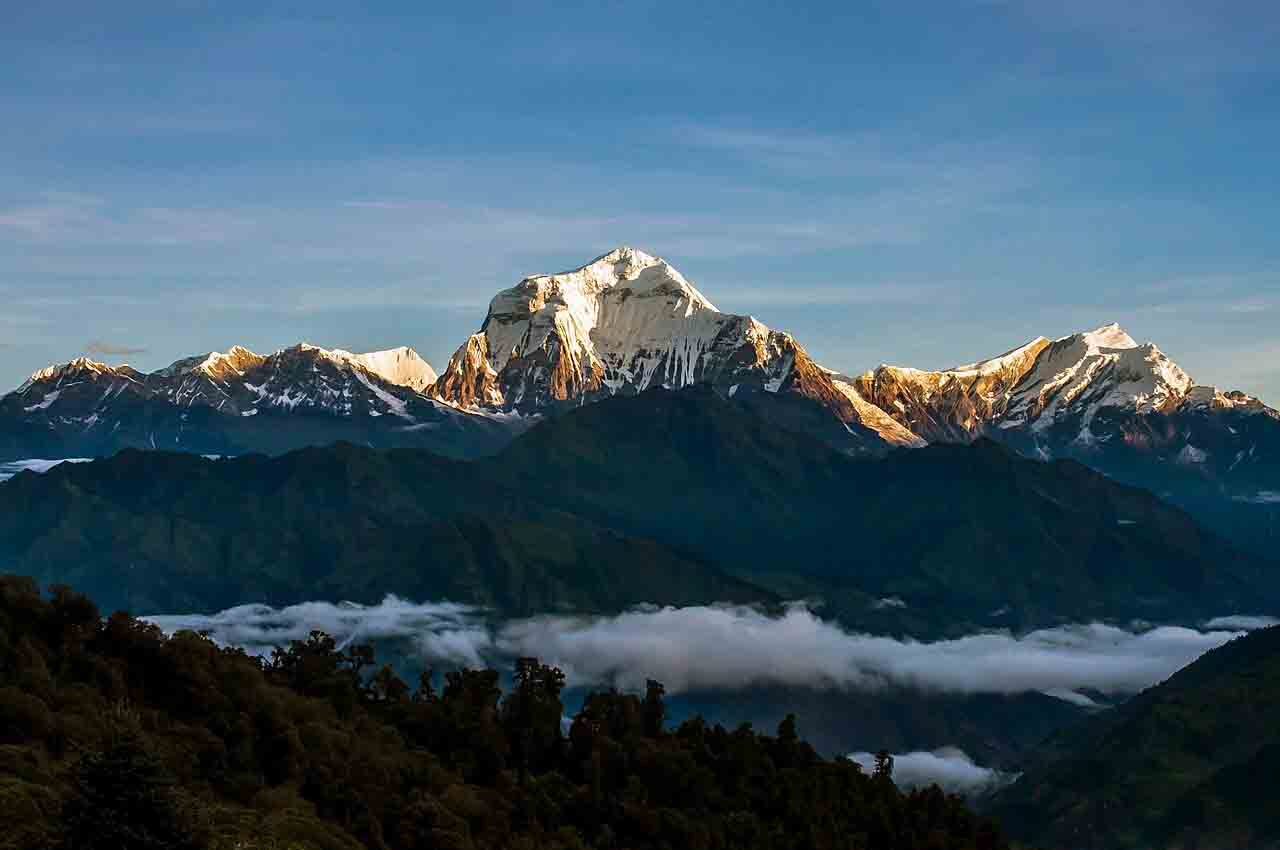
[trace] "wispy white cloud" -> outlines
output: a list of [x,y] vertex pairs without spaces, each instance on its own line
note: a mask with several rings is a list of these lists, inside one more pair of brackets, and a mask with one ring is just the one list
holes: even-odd
[[246,209],[188,208],[112,203],[102,197],[88,194],[46,191],[37,199],[0,209],[0,242],[7,231],[9,238],[67,249],[90,247],[117,248],[121,247],[148,248],[226,242],[249,234],[253,229],[253,219],[245,216]]
[[1117,66],[1150,81],[1190,92],[1190,86],[1213,84],[1228,76],[1251,73],[1271,66],[1274,40],[1280,32],[1280,18],[1273,4],[1251,0],[1229,5],[1199,2],[1195,0],[1137,0],[1120,4],[1097,0],[1061,3],[1050,0],[1002,4],[1042,31],[1074,35],[1090,40]]
[[794,177],[839,178],[865,181],[842,184],[839,190],[864,197],[888,189],[909,187],[919,199],[981,200],[997,197],[1035,183],[1041,169],[1036,158],[1013,146],[988,142],[982,145],[911,138],[902,134],[859,132],[839,134],[797,130],[702,124],[680,126],[673,135],[676,144],[694,149],[700,148]]
[[948,284],[928,284],[888,282],[872,285],[834,282],[826,286],[754,285],[735,285],[730,283],[715,290],[723,308],[726,302],[747,307],[785,305],[843,305],[848,306],[894,304],[906,305],[928,303],[936,303],[941,299],[956,297],[958,289]]
[[91,356],[105,356],[110,357],[129,356],[146,353],[148,349],[145,347],[104,341],[99,339],[86,343],[84,351]]
[[[946,747],[931,751],[916,751],[892,755],[893,763],[892,777],[896,785],[904,789],[915,789],[937,785],[947,792],[971,796],[977,796],[994,791],[1015,781],[1020,774],[978,766],[964,751],[954,747]],[[875,769],[876,755],[868,752],[850,753],[848,758],[858,763],[867,773]]]

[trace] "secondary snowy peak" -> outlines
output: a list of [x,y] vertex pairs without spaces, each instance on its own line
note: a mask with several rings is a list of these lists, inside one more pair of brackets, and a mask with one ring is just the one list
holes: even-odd
[[530,412],[583,403],[618,393],[636,393],[654,386],[676,388],[704,382],[733,391],[796,392],[834,409],[842,422],[858,421],[854,407],[790,336],[770,329],[751,317],[721,312],[677,270],[662,259],[624,245],[570,272],[528,277],[494,296],[482,327],[457,350],[431,392],[435,397],[460,407]]
[[420,393],[424,391],[437,380],[437,373],[416,351],[407,347],[399,347],[393,349],[354,355],[351,360],[391,384],[406,387]]
[[1062,418],[1082,417],[1080,439],[1089,439],[1087,429],[1098,412],[1107,408],[1127,409],[1139,413],[1168,412],[1181,403],[1193,385],[1191,378],[1152,343],[1139,345],[1117,325],[1112,325],[1060,338],[1047,347],[1010,395],[1007,414],[1000,426],[1006,428],[1026,423],[1039,432],[1053,426]]
[[1221,411],[1228,410],[1251,414],[1261,414],[1280,419],[1280,412],[1269,407],[1258,398],[1240,391],[1220,391],[1216,386],[1195,385],[1187,393],[1184,404],[1188,410],[1201,411]]
[[226,352],[211,352],[207,354],[181,359],[152,374],[161,378],[176,378],[192,375],[200,375],[215,380],[226,380],[243,375],[245,371],[261,365],[266,358],[253,352],[246,348],[236,345]]
[[66,363],[54,364],[34,372],[18,391],[26,391],[34,385],[52,382],[58,384],[68,381],[95,381],[103,379],[120,378],[131,380],[140,373],[125,364],[114,366],[85,357],[78,357]]
[[[1152,343],[1140,344],[1117,324],[1112,324],[1051,340],[1041,337],[994,358],[935,372],[884,365],[855,379],[843,379],[859,396],[921,440],[961,442],[988,435],[1038,457],[1132,458],[1135,454],[1159,459],[1158,463],[1188,467],[1220,482],[1234,478],[1258,489],[1269,483],[1266,470],[1274,469],[1280,413],[1247,394],[1194,385],[1191,377]],[[893,431],[882,427],[877,429],[886,440],[895,442]],[[875,419],[863,412],[863,421]]]
[[433,368],[409,347],[359,354],[302,343],[264,356],[241,346],[182,359],[147,375],[126,366],[111,366],[84,358],[39,370],[13,395],[21,398],[21,412],[58,424],[106,422],[122,397],[167,402],[181,408],[211,408],[220,413],[247,418],[265,410],[314,412],[345,417],[390,415],[415,422],[414,409],[429,412],[437,404],[421,394],[437,379]]

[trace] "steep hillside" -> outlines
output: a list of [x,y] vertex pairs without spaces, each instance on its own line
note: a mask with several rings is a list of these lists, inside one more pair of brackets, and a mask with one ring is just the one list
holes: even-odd
[[565,609],[612,612],[648,600],[683,605],[710,600],[770,601],[771,594],[726,576],[703,561],[533,502],[495,482],[481,483],[468,466],[420,451],[377,452],[343,444],[327,449],[308,449],[276,458],[253,456],[216,462],[185,454],[127,451],[107,460],[84,465],[80,476],[67,464],[42,475],[25,472],[0,488],[0,564],[43,582],[74,582],[105,608],[146,612],[215,610],[248,601],[284,604],[319,598],[376,602],[389,592],[416,599],[449,599],[492,607],[496,613],[514,615]]
[[1280,626],[1245,636],[1207,654],[1178,674],[1119,708],[1100,714],[1051,739],[1019,781],[1000,795],[993,810],[1014,835],[1039,847],[1120,850],[1143,848],[1215,850],[1280,848],[1280,814],[1275,799],[1280,763]]

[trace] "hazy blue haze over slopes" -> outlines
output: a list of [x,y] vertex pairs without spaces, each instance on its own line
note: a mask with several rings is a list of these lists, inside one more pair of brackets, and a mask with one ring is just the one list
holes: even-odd
[[489,296],[526,273],[572,267],[623,241],[667,256],[723,309],[748,312],[796,333],[823,364],[852,371],[887,361],[937,367],[988,355],[1038,334],[1053,336],[1114,320],[1164,348],[1196,378],[1280,399],[1280,257],[1274,152],[1280,140],[1280,17],[1273,3],[1080,2],[749,4],[732,9],[671,3],[476,4],[441,15],[428,4],[383,5],[376,16],[344,4],[50,3],[8,7],[0,38],[0,387],[14,386],[31,370],[94,346],[102,357],[152,369],[188,353],[240,343],[267,350],[302,339],[356,350],[413,344],[438,368],[481,318]]

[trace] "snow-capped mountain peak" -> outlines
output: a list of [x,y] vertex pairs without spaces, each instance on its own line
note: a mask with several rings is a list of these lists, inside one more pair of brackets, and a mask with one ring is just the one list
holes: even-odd
[[129,368],[124,365],[113,367],[105,363],[82,356],[65,363],[50,365],[33,373],[29,378],[24,387],[31,384],[51,380],[78,373],[105,374],[113,373],[118,369],[124,369]]
[[238,345],[233,347],[225,353],[212,352],[194,369],[215,378],[226,378],[232,375],[241,376],[249,369],[261,365],[266,358]]
[[712,384],[729,392],[798,392],[833,410],[842,423],[860,423],[855,407],[789,335],[772,330],[749,316],[722,313],[682,274],[662,258],[623,245],[570,272],[529,276],[494,297],[482,327],[459,348],[431,391],[434,396],[456,406],[493,411],[537,412],[558,406],[580,404],[610,395],[636,393],[654,386],[677,388],[696,383]]
[[1093,331],[1077,333],[1063,339],[1079,338],[1083,343],[1091,349],[1128,349],[1138,347],[1138,343],[1117,323],[1112,323],[1097,328]]
[[1011,393],[1005,418],[1000,424],[1003,429],[1027,423],[1037,432],[1049,429],[1062,418],[1081,417],[1080,438],[1087,440],[1090,423],[1099,411],[1108,408],[1131,409],[1142,413],[1167,410],[1182,401],[1194,381],[1153,343],[1139,344],[1116,323],[1092,331],[1073,334],[1056,340],[1044,350]]
[[329,356],[352,363],[394,385],[406,387],[421,394],[437,380],[437,373],[416,351],[408,347],[403,346],[397,348],[360,354],[354,354],[340,350],[326,352]]
[[313,410],[338,416],[394,414],[408,419],[408,398],[417,396],[416,406],[429,409],[434,403],[420,396],[437,378],[431,366],[409,347],[360,354],[301,343],[265,356],[238,345],[227,350],[182,359],[147,375],[126,366],[111,366],[83,357],[38,371],[19,389],[24,411],[69,421],[105,421],[122,394],[144,399],[161,399],[183,409],[208,407],[229,415],[252,416],[262,408]]

